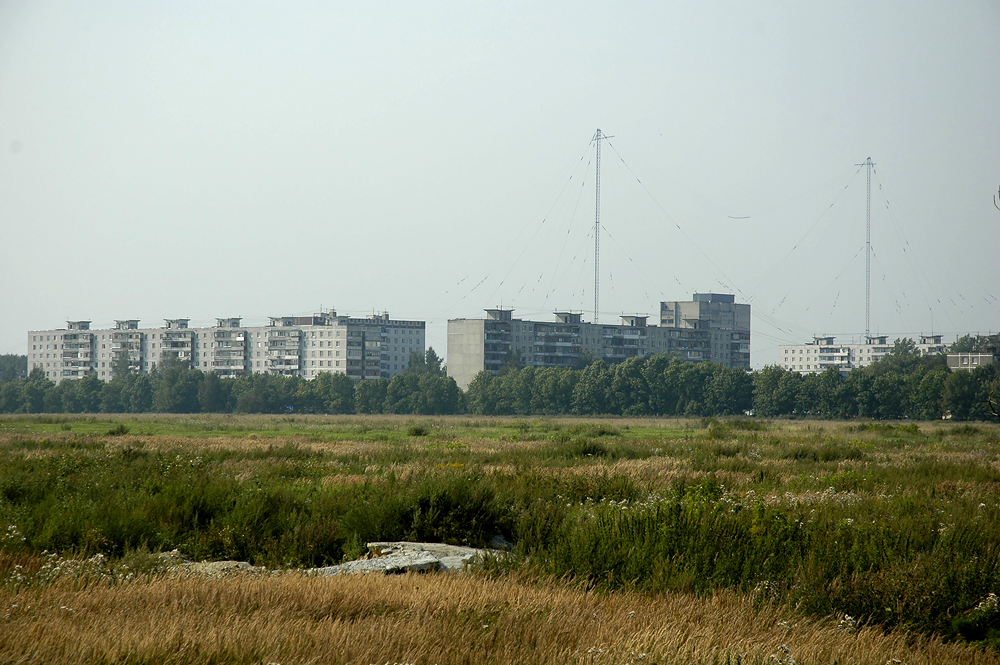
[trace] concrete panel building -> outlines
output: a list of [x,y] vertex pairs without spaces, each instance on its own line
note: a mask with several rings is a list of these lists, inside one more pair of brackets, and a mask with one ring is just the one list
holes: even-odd
[[987,352],[985,353],[949,353],[946,358],[947,366],[953,371],[974,371],[981,367],[995,365],[1000,365],[1000,354]]
[[709,331],[710,347],[708,360],[728,367],[750,369],[751,305],[735,303],[735,296],[731,294],[694,293],[691,301],[665,301],[660,303],[660,326]]
[[518,358],[522,366],[543,367],[581,367],[593,360],[603,360],[610,364],[655,353],[676,352],[692,363],[708,360],[711,346],[710,329],[665,327],[647,324],[648,317],[641,315],[622,315],[620,324],[597,324],[583,321],[581,313],[566,311],[554,312],[554,321],[537,321],[514,318],[512,309],[497,308],[485,310],[486,319],[454,319],[448,321],[447,364],[449,374],[464,391],[480,371],[498,372],[505,363]]
[[92,375],[104,380],[112,379],[116,359],[126,357],[131,371],[150,373],[166,358],[176,359],[194,368],[230,377],[252,372],[312,378],[323,372],[342,373],[356,379],[390,378],[408,367],[411,352],[424,353],[425,321],[391,320],[387,313],[360,318],[338,315],[334,310],[303,317],[271,317],[265,326],[245,326],[241,318],[219,318],[212,327],[189,327],[189,319],[167,319],[161,327],[143,328],[136,319],[117,320],[113,329],[91,330],[89,321],[69,321],[64,329],[29,331],[28,336],[28,370],[39,369],[51,380],[58,381]]

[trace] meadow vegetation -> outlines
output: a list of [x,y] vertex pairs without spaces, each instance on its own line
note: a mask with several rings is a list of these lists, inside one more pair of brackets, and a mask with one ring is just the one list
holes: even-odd
[[[1000,636],[1000,427],[986,424],[789,421],[750,419],[604,419],[369,416],[35,416],[0,418],[0,613],[7,612],[0,635],[39,629],[47,620],[70,632],[75,618],[57,613],[8,611],[11,606],[87,605],[94,613],[106,602],[145,604],[164,594],[243,598],[257,585],[274,583],[273,597],[330,593],[337,599],[354,587],[373,597],[412,588],[455,587],[460,597],[478,599],[467,607],[458,601],[433,611],[410,591],[406,600],[362,612],[417,629],[468,632],[472,623],[503,628],[506,662],[533,660],[508,639],[538,644],[538,662],[620,662],[644,652],[655,662],[765,662],[771,655],[803,662],[883,662],[901,656],[871,647],[880,661],[850,657],[862,637],[907,650],[905,662],[973,662],[969,644],[988,650],[974,657],[993,663]],[[164,578],[153,553],[177,548],[191,559],[239,559],[275,570],[325,565],[357,557],[372,540],[436,541],[482,546],[498,533],[515,544],[512,555],[488,559],[478,575],[460,580],[308,580],[289,573],[264,580],[193,581]],[[554,616],[575,617],[579,603],[665,607],[688,602],[689,610],[664,609],[670,628],[649,621],[636,630],[600,625],[601,641],[568,626],[570,650],[556,651]],[[398,650],[378,656],[379,662],[476,662],[490,643],[477,631],[467,654],[429,649],[421,655],[401,636]],[[713,617],[720,606],[733,613],[733,626],[766,614],[765,624],[695,644],[688,614]],[[219,638],[215,662],[246,662],[288,648],[286,660],[309,660],[307,648],[260,642],[242,651]],[[316,629],[325,620],[369,632],[338,613],[338,600],[318,601],[322,611],[301,600],[286,618]],[[776,621],[789,621],[816,636],[776,641]],[[523,606],[503,595],[553,594],[567,600]],[[103,660],[126,663],[130,637],[124,636]],[[0,636],[0,661],[15,660],[12,643]],[[266,613],[263,599],[245,614]],[[146,662],[160,662],[153,641]]]
[[939,665],[996,665],[997,655],[900,631],[885,631],[835,620],[811,621],[779,605],[761,605],[745,595],[724,590],[700,597],[689,594],[596,593],[571,584],[516,575],[497,579],[456,575],[363,576],[316,578],[288,575],[211,579],[159,576],[144,580],[82,584],[69,579],[17,594],[1,588],[0,661],[33,663],[168,663],[180,665],[267,663],[410,663],[424,665],[451,663],[641,665],[810,665],[816,663]]

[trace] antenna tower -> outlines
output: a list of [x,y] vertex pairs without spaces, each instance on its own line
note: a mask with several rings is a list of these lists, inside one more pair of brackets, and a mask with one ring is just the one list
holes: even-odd
[[874,164],[869,156],[865,162],[856,166],[867,166],[867,197],[866,220],[866,312],[865,335],[866,339],[870,337],[870,306],[871,284],[871,175]]
[[600,214],[601,210],[600,197],[600,174],[601,142],[612,137],[602,134],[601,130],[598,128],[592,141],[596,143],[596,166],[595,189],[595,259],[594,316],[593,323],[599,323],[599,293],[600,289],[599,264],[600,222]]

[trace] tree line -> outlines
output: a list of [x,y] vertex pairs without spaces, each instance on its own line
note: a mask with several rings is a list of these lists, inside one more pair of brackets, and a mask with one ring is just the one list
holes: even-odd
[[990,402],[1000,396],[1000,376],[992,364],[973,371],[950,371],[943,356],[919,356],[911,340],[897,340],[892,352],[883,359],[844,375],[834,369],[806,376],[774,365],[751,372],[710,363],[690,363],[673,354],[655,354],[612,365],[597,360],[581,369],[522,367],[515,356],[497,375],[482,371],[463,393],[430,347],[425,354],[412,354],[408,369],[390,379],[355,381],[343,374],[324,373],[309,381],[299,377],[256,373],[226,379],[166,358],[152,374],[130,373],[126,358],[121,360],[111,381],[104,382],[94,376],[53,384],[41,372],[0,374],[0,413],[197,413],[242,413],[409,414],[692,416],[758,415],[829,418],[994,420]]
[[441,360],[431,347],[425,354],[412,354],[409,369],[388,380],[380,378],[356,383],[344,374],[323,373],[311,380],[275,374],[249,373],[233,378],[223,378],[213,373],[190,368],[188,364],[165,356],[155,370],[146,375],[130,371],[127,356],[116,360],[112,380],[105,382],[92,375],[55,384],[36,369],[25,377],[0,381],[0,413],[311,413],[334,414],[369,413],[443,414],[462,413],[462,393],[446,372]]

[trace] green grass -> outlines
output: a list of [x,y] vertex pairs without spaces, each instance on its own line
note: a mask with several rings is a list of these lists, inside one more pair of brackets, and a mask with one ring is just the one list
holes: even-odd
[[887,627],[901,625],[954,638],[992,643],[1000,633],[1000,614],[981,604],[1000,587],[1000,427],[989,425],[912,424],[886,425],[710,419],[698,421],[469,418],[258,416],[28,416],[0,418],[0,549],[13,554],[56,552],[64,555],[126,557],[135,552],[180,549],[188,558],[237,559],[271,567],[324,565],[362,554],[366,541],[405,539],[482,545],[498,534],[515,543],[515,557],[491,563],[494,575],[516,568],[541,576],[569,576],[597,589],[680,590],[702,593],[726,587],[822,616],[844,614]]

